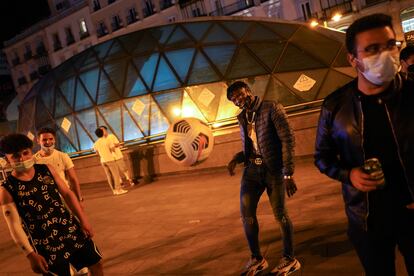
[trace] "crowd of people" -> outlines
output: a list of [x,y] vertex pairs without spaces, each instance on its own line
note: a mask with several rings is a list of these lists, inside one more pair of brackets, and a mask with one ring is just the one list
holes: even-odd
[[[408,274],[414,276],[414,109],[412,105],[414,101],[414,45],[409,45],[401,51],[392,24],[392,17],[382,14],[374,14],[357,19],[347,30],[345,43],[349,62],[357,73],[357,78],[324,98],[318,122],[314,158],[316,167],[324,174],[342,183],[342,189],[348,223],[348,236],[355,249],[367,276],[395,276],[395,251],[397,247],[403,256]],[[77,270],[88,268],[91,275],[103,275],[101,254],[92,239],[94,233],[82,206],[83,198],[73,163],[67,154],[55,149],[56,135],[53,129],[46,128],[38,131],[36,139],[41,149],[33,155],[33,143],[27,136],[20,134],[9,134],[0,141],[0,150],[13,170],[0,188],[0,204],[12,238],[28,259],[34,272],[46,275],[70,275],[70,266]],[[243,111],[237,116],[241,134],[242,150],[236,154],[227,166],[230,175],[234,175],[236,164],[243,163],[244,167],[240,189],[240,214],[250,256],[240,275],[256,275],[266,270],[269,265],[259,246],[259,225],[256,213],[261,195],[266,191],[276,221],[280,227],[283,244],[282,255],[277,266],[271,269],[270,275],[288,275],[301,269],[301,264],[295,255],[293,237],[294,229],[285,204],[285,194],[291,198],[297,190],[294,174],[294,133],[288,121],[284,108],[279,102],[260,99],[243,81],[236,81],[227,88],[227,98]],[[115,136],[108,133],[106,126],[101,126],[94,132],[98,138],[94,145],[114,196],[128,193],[121,185],[122,179],[129,185],[133,185],[122,155],[119,142]]]

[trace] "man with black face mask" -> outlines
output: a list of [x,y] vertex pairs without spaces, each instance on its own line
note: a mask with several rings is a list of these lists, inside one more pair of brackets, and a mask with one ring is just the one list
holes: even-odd
[[238,117],[243,147],[243,151],[235,155],[228,165],[229,175],[234,175],[235,164],[244,162],[245,168],[241,182],[240,197],[240,210],[245,233],[251,253],[251,258],[247,263],[241,275],[255,275],[264,270],[268,267],[268,263],[262,255],[260,250],[258,237],[259,233],[259,227],[256,215],[256,209],[262,193],[266,190],[275,218],[279,222],[283,241],[283,255],[278,265],[271,271],[271,275],[287,275],[300,269],[300,262],[294,257],[293,242],[293,228],[285,206],[285,191],[290,198],[297,190],[293,177],[294,169],[294,134],[289,125],[283,106],[273,101],[261,101],[259,97],[253,96],[247,84],[238,80],[227,88],[227,98],[242,110]]
[[320,115],[316,140],[315,163],[321,172],[341,182],[343,195],[348,222],[348,235],[368,276],[395,275],[395,249],[397,245],[404,258],[408,274],[414,276],[414,113],[414,82],[397,72],[399,67],[399,45],[392,24],[392,17],[382,14],[376,14],[357,19],[346,31],[346,44],[349,62],[357,70],[357,78],[328,96],[324,101]]

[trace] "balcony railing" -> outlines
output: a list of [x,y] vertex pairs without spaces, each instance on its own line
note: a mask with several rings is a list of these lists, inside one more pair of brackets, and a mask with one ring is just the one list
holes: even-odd
[[352,0],[346,0],[341,3],[336,4],[331,6],[332,5],[329,5],[326,7],[323,6],[322,9],[322,16],[321,16],[323,20],[329,19],[337,13],[343,14],[341,15],[347,14],[352,12]]
[[32,58],[33,57],[32,52],[33,51],[26,51],[24,54],[24,58],[26,61]]
[[108,30],[107,30],[105,26],[105,28],[101,27],[100,26],[97,30],[97,36],[100,37],[104,36],[108,34]]
[[89,37],[90,35],[88,31],[84,32],[79,32],[79,36],[81,40],[82,39]]
[[379,4],[386,2],[388,2],[391,0],[365,0],[365,5],[362,7],[365,8],[369,7]]
[[137,21],[138,21],[137,15],[128,14],[126,20],[127,18],[127,23],[128,25],[133,23]]
[[66,45],[70,45],[74,43],[75,41],[74,37],[72,36],[74,35],[67,35],[66,40]]
[[144,18],[148,17],[154,14],[155,14],[155,13],[154,9],[151,9],[147,7],[143,9],[143,14]]
[[46,56],[47,54],[47,52],[44,45],[43,44],[39,45],[36,49],[36,52],[37,56]]
[[58,51],[58,50],[62,49],[62,45],[60,41],[55,41],[53,45],[54,51]]
[[14,66],[18,66],[16,65],[20,64],[20,58],[19,57],[15,57],[12,61],[12,65]]
[[20,77],[19,79],[18,77],[18,82],[19,86],[26,84],[27,84],[27,79],[24,77]]
[[168,8],[174,5],[175,4],[171,1],[173,0],[161,0],[160,3],[160,9],[163,10]]
[[36,71],[34,71],[30,73],[30,77],[31,81],[33,81],[39,78],[39,73]]
[[209,14],[211,16],[213,16],[230,15],[240,11],[244,10],[253,6],[254,6],[254,2],[251,0],[243,0],[239,1],[230,5],[225,6],[214,11]]
[[51,69],[50,65],[48,64],[46,65],[40,66],[38,69],[38,73],[40,76],[44,75],[50,71]]
[[124,25],[120,22],[113,22],[112,21],[111,26],[113,32],[118,30],[122,28],[123,26]]
[[95,12],[101,9],[101,8],[100,4],[94,1],[93,6],[93,8],[94,12]]

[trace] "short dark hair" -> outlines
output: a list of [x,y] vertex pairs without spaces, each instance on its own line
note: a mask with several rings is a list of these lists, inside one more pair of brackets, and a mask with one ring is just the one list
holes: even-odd
[[13,133],[5,136],[0,140],[0,151],[7,154],[11,154],[19,152],[25,149],[30,148],[30,150],[33,146],[33,142],[26,135],[17,133]]
[[241,81],[237,81],[233,83],[227,88],[227,99],[231,101],[232,94],[237,90],[243,88],[249,88],[247,84],[245,82]]
[[37,136],[40,137],[41,134],[48,133],[52,134],[55,138],[56,136],[56,131],[54,129],[47,127],[42,127],[44,128],[40,128],[37,132]]
[[410,56],[414,55],[414,44],[408,44],[405,48],[401,50],[400,55],[400,60],[402,60],[406,61]]
[[98,127],[101,128],[105,128],[103,129],[107,130],[107,127],[102,125]]
[[100,128],[102,127],[100,127],[96,129],[95,132],[96,136],[100,138],[103,137],[104,134],[102,129]]
[[395,34],[392,24],[392,17],[388,15],[384,14],[377,13],[360,18],[353,22],[347,30],[346,33],[346,46],[348,53],[356,54],[355,49],[355,39],[357,34],[373,29],[377,28],[386,27],[390,27]]

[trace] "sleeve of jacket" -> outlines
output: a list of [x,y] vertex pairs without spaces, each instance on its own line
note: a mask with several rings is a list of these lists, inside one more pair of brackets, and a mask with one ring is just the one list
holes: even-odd
[[338,180],[343,183],[349,183],[349,170],[340,166],[339,156],[338,158],[339,151],[337,148],[332,136],[332,112],[325,107],[324,105],[321,110],[318,123],[316,140],[315,144],[315,148],[314,161],[321,173],[325,174],[331,178]]
[[233,156],[232,160],[234,160],[238,163],[236,164],[243,163],[245,159],[244,154],[244,153],[245,152],[241,151],[237,153]]
[[271,112],[271,118],[276,129],[278,135],[281,142],[282,149],[283,167],[283,172],[282,170],[283,175],[293,175],[294,171],[294,154],[295,140],[293,131],[289,124],[287,116],[283,106],[278,103],[274,103]]

